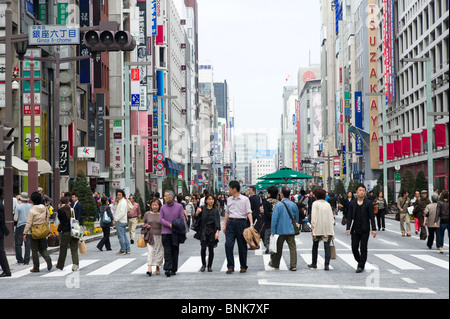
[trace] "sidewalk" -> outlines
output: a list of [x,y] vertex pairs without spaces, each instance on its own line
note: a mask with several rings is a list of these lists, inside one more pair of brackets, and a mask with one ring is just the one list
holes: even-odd
[[[86,243],[97,241],[100,241],[103,236],[103,233],[96,233],[98,234],[93,234],[88,236],[84,236],[83,239]],[[7,255],[7,259],[10,266],[11,270],[13,270],[13,267],[17,266],[16,263],[16,259],[15,254],[11,255]],[[54,254],[59,252],[60,247],[59,246],[57,247],[48,247],[47,250],[50,254]],[[117,232],[115,228],[116,227],[112,227],[110,233],[110,237],[114,236]],[[136,240],[141,236],[140,231],[136,231]],[[136,227],[136,230],[142,228],[142,223],[138,223]],[[95,226],[99,226],[99,222],[95,222]],[[23,244],[22,249],[24,249],[24,245]],[[32,264],[31,260],[29,264]],[[127,233],[128,231],[128,226],[127,228]]]

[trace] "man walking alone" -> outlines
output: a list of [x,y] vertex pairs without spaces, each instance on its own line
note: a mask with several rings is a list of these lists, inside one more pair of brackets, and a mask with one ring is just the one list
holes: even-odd
[[366,260],[367,262],[368,246],[368,241],[370,233],[370,227],[372,230],[372,235],[374,239],[376,236],[376,230],[375,217],[373,208],[373,204],[369,199],[365,198],[366,188],[364,184],[359,184],[356,189],[357,199],[351,202],[348,209],[347,220],[347,226],[346,231],[347,235],[351,235],[352,247],[352,251],[355,259],[358,263],[356,273],[360,273],[364,271]]

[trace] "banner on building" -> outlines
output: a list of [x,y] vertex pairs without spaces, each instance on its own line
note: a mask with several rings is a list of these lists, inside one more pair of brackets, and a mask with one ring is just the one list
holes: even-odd
[[445,147],[446,145],[445,126],[445,124],[435,124],[435,146],[438,147]]

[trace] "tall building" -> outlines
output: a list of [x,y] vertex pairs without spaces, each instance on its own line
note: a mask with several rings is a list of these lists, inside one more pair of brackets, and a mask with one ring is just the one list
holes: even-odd
[[266,133],[256,132],[241,132],[235,136],[236,167],[236,171],[238,180],[243,181],[244,184],[248,185],[252,185],[252,159],[255,151],[259,151],[268,150],[269,146],[268,137]]

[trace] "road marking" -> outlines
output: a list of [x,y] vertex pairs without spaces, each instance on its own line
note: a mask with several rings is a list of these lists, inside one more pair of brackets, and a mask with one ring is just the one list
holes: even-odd
[[[271,267],[268,265],[270,260],[270,255],[266,255],[268,254],[264,255],[263,254],[263,259],[264,263],[265,271],[274,271],[276,270],[272,267]],[[281,258],[279,268],[279,270],[288,270],[288,268],[285,261],[284,262],[284,258]]]
[[435,292],[427,288],[410,289],[402,288],[375,287],[369,286],[356,286],[334,285],[324,285],[312,284],[279,282],[270,282],[266,279],[259,279],[258,282],[259,285],[276,286],[299,287],[315,288],[326,289],[336,289],[361,290],[372,291],[395,292],[413,293],[420,294],[436,294]]
[[88,274],[86,275],[88,276],[103,275],[108,275],[117,270],[121,268],[135,260],[137,258],[126,258],[122,259],[119,259],[112,262]]
[[[337,254],[337,259],[341,259],[344,261],[349,265],[355,269],[357,268],[357,263],[355,259],[354,258],[353,254]],[[371,264],[366,262],[365,269],[369,270],[373,270],[378,269],[378,266]]]
[[[240,266],[239,256],[238,258],[238,256],[234,256],[234,270],[237,271],[235,270],[240,270],[239,266]],[[226,257],[225,260],[221,269],[222,272],[226,272],[228,268],[227,269],[227,265],[228,263]]]
[[435,265],[443,268],[449,270],[449,262],[429,255],[419,255],[411,254],[411,256],[433,264]]
[[176,271],[179,273],[194,272],[198,272],[200,269],[202,265],[201,256],[192,256],[194,257],[189,257],[187,261],[183,263],[183,265]]
[[[18,278],[29,274],[33,274],[29,271],[34,267],[29,267],[29,268],[16,272],[12,273],[12,276],[10,277],[4,277],[7,278]],[[46,269],[47,265],[47,263],[45,262],[40,264],[39,269]],[[33,273],[36,274],[41,274],[39,273]]]
[[[302,257],[302,258],[306,263],[308,265],[312,263],[312,254],[303,254],[303,253],[299,255]],[[318,266],[326,264],[325,263],[325,261],[323,257],[319,255],[318,254],[317,264]],[[330,269],[334,269],[330,264],[329,267]],[[331,260],[330,263],[332,262]]]
[[[73,272],[72,270],[73,264],[71,264],[66,266],[65,266],[63,270],[56,269],[56,270],[52,272],[42,276],[43,277],[62,277],[67,275]],[[99,259],[95,259],[93,260],[81,260],[79,264],[79,269],[81,269],[94,263],[98,261],[99,261]]]
[[385,261],[400,269],[405,270],[423,270],[423,268],[404,260],[391,254],[373,254],[377,257],[384,260]]
[[398,248],[399,244],[388,240],[382,239],[377,239],[380,241],[386,244],[396,246],[397,246]]
[[417,282],[412,279],[405,277],[407,278],[401,278],[401,279],[410,284],[414,284]]

